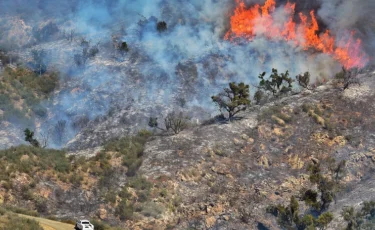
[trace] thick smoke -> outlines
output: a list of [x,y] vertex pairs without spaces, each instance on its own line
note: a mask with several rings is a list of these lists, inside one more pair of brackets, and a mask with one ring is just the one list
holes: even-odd
[[[375,49],[375,16],[374,12],[375,8],[375,1],[369,0],[320,0],[322,5],[318,13],[324,22],[328,25],[330,29],[339,34],[341,30],[342,31],[346,31],[348,30],[357,32],[358,37],[360,37],[364,42],[364,46],[368,54],[374,53]],[[371,62],[375,62],[372,58]]]
[[[231,81],[242,81],[256,85],[259,73],[276,68],[280,71],[290,70],[292,76],[309,70],[314,77],[329,78],[340,69],[340,64],[327,55],[316,53],[309,53],[283,41],[272,41],[260,37],[249,43],[245,42],[232,43],[222,39],[229,28],[229,19],[236,4],[234,0],[177,0],[67,0],[63,1],[47,0],[2,0],[0,4],[0,48],[16,52],[26,63],[31,59],[30,52],[35,49],[43,49],[46,54],[45,59],[49,69],[57,69],[61,76],[61,89],[55,95],[53,101],[44,103],[49,109],[49,120],[45,124],[53,125],[60,120],[67,121],[68,128],[66,141],[76,134],[79,128],[73,127],[80,119],[91,120],[108,113],[114,108],[125,108],[151,115],[158,115],[176,106],[176,100],[181,97],[186,99],[190,108],[199,106],[210,112],[215,111],[209,97],[216,93]],[[369,49],[374,48],[374,16],[372,12],[374,8],[374,2],[370,0],[346,1],[339,0],[313,1],[297,1],[298,7],[318,7],[319,20],[325,23],[333,32],[356,29]],[[82,53],[82,39],[89,42],[89,47],[97,47],[100,53],[80,66],[76,65],[75,56]],[[128,42],[129,52],[122,55],[115,46],[124,41]],[[166,21],[169,30],[162,33],[157,31],[156,26],[157,21]],[[145,124],[145,117],[135,117],[133,123]],[[246,4],[263,3],[263,0],[246,1]],[[277,1],[277,5],[281,7],[287,1]]]

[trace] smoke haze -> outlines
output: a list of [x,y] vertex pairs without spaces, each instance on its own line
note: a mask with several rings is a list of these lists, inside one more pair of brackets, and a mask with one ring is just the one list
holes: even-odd
[[[269,73],[273,67],[281,71],[290,70],[291,77],[309,70],[314,78],[329,78],[342,68],[340,64],[327,54],[306,51],[285,41],[273,41],[263,37],[257,37],[251,42],[238,41],[234,43],[223,39],[229,28],[229,20],[236,5],[235,0],[189,0],[67,0],[63,1],[47,0],[1,0],[0,5],[0,48],[17,53],[26,64],[31,59],[30,52],[35,49],[42,49],[46,51],[45,61],[49,69],[56,69],[60,72],[62,89],[55,93],[53,100],[44,104],[49,110],[49,123],[66,119],[70,128],[77,118],[86,116],[91,120],[106,114],[114,107],[126,108],[148,114],[159,114],[176,106],[176,98],[181,97],[186,99],[189,107],[199,106],[210,112],[215,111],[209,97],[216,93],[231,81],[251,83],[255,86],[258,82],[258,75],[264,71]],[[318,20],[338,36],[344,31],[356,31],[356,36],[362,39],[367,53],[373,53],[374,47],[375,20],[374,16],[375,2],[371,0],[316,0],[296,1],[298,7],[307,12],[312,9],[317,10]],[[99,53],[81,66],[77,66],[74,56],[82,53],[82,39],[88,41],[90,47],[98,47]],[[122,55],[115,47],[122,42],[127,42],[130,51]],[[166,21],[168,28],[166,32],[159,33],[155,27],[158,21]],[[276,1],[277,8],[275,12],[276,18],[283,20],[283,14],[278,11],[287,1]],[[72,128],[67,132],[67,141],[73,137],[79,130]],[[132,123],[145,124],[145,118],[137,115]],[[244,1],[249,7],[255,3],[263,4],[264,0]],[[70,34],[74,34],[74,41],[69,41]]]

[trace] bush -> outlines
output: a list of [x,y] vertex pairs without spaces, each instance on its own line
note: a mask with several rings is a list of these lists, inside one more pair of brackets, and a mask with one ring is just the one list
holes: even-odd
[[122,221],[129,220],[133,217],[134,209],[131,205],[130,206],[126,200],[122,200],[118,205],[116,208],[115,213]]
[[38,198],[36,201],[35,206],[38,213],[47,213],[48,211],[47,201],[43,198]]
[[109,190],[105,195],[105,200],[107,203],[111,203],[113,204],[115,203],[117,198],[116,195],[117,195],[115,191],[111,190]]
[[95,229],[96,230],[106,230],[110,229],[110,226],[106,224],[101,221],[96,219],[93,219],[89,221],[94,225]]
[[159,218],[160,216],[164,211],[164,207],[154,202],[146,202],[148,203],[144,203],[141,208],[141,214],[147,217]]
[[259,84],[259,89],[270,92],[275,96],[277,96],[281,94],[286,93],[292,90],[292,85],[293,81],[289,76],[289,70],[284,73],[279,74],[277,70],[278,69],[272,69],[272,73],[269,78],[270,79],[265,79],[266,72],[264,72],[258,76],[261,80]]
[[254,93],[254,98],[256,105],[260,105],[262,102],[265,96],[265,93],[261,90],[257,90],[255,94]]
[[144,177],[139,176],[130,179],[127,184],[128,187],[131,187],[139,191],[148,191],[152,188],[152,184],[145,179]]
[[122,157],[122,163],[128,168],[127,175],[130,176],[135,176],[137,171],[142,164],[142,160],[144,145],[151,134],[149,131],[141,130],[137,136],[131,137],[125,137],[118,140],[114,140],[107,143],[104,147],[104,152],[119,152]]
[[21,195],[24,200],[33,200],[34,198],[34,194],[33,196],[32,190],[31,192],[29,186],[25,185],[21,187]]
[[69,182],[76,186],[80,186],[81,184],[82,179],[83,181],[83,177],[80,175],[76,173],[72,173],[72,174],[69,179]]
[[161,21],[157,23],[157,29],[159,32],[163,32],[167,30],[167,23],[165,21]]

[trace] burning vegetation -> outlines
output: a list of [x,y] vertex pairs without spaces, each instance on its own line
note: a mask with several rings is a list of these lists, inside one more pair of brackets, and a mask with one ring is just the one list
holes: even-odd
[[355,33],[351,32],[339,39],[332,35],[330,30],[321,31],[314,10],[310,11],[309,16],[301,12],[295,12],[296,4],[288,2],[284,7],[281,15],[276,13],[276,0],[268,0],[262,5],[256,4],[248,9],[243,1],[237,0],[237,6],[233,15],[230,19],[230,30],[225,34],[225,39],[233,41],[236,38],[245,38],[251,41],[254,37],[263,36],[273,40],[284,40],[295,46],[300,47],[306,50],[312,49],[329,55],[341,63],[345,68],[364,67],[367,63],[369,59],[366,53],[362,49],[362,41],[359,39],[355,39]]

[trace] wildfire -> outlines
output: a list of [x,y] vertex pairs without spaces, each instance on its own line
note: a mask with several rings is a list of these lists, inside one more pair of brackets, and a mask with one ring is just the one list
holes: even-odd
[[296,45],[301,47],[305,50],[312,49],[331,55],[335,59],[339,61],[344,67],[348,69],[357,67],[361,68],[365,66],[369,60],[367,55],[362,50],[361,39],[354,39],[354,33],[350,33],[347,39],[343,38],[339,41],[333,36],[329,30],[320,33],[319,25],[313,9],[308,16],[302,13],[298,14],[300,21],[298,25],[294,20],[296,14],[295,9],[296,4],[288,2],[283,9],[285,17],[281,20],[274,15],[276,4],[275,0],[267,0],[263,6],[258,4],[246,9],[245,3],[240,0],[236,0],[237,6],[230,20],[231,29],[225,34],[225,39],[231,41],[235,38],[244,38],[250,40],[257,36],[264,36],[270,39],[290,41]]

